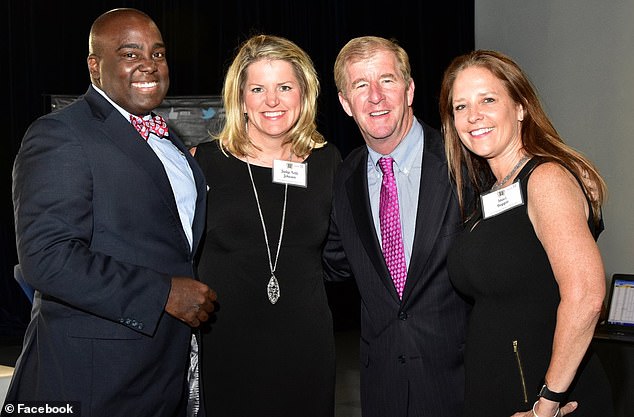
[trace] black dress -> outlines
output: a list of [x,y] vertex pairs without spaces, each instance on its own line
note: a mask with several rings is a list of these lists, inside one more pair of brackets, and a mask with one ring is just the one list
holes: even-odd
[[[474,304],[469,321],[465,357],[466,382],[465,417],[507,417],[516,412],[529,410],[536,400],[550,361],[559,297],[558,287],[545,251],[536,235],[525,204],[485,220],[480,217],[470,224],[451,250],[448,259],[450,278],[458,290],[472,299]],[[606,417],[614,415],[608,379],[596,355],[590,349],[579,368],[577,376],[570,389],[569,399],[580,402],[578,408],[572,415],[576,417]],[[527,183],[532,169],[541,162],[533,157],[518,174],[525,203],[527,200]],[[589,225],[596,239],[600,230],[596,230],[590,215]]]
[[[203,328],[201,369],[207,414],[214,417],[289,416],[333,417],[334,411],[335,358],[332,319],[325,290],[321,259],[322,250],[327,234],[331,205],[333,177],[342,157],[332,143],[313,151],[307,160],[308,188],[289,186],[283,238],[275,275],[279,283],[280,298],[274,305],[268,300],[267,287],[271,275],[262,225],[246,163],[229,154],[224,155],[215,142],[199,145],[195,155],[204,172],[208,183],[206,234],[200,255],[198,270],[200,279],[218,293],[218,307],[214,317]],[[276,255],[284,201],[284,185],[272,183],[272,169],[250,164],[266,227],[273,264]]]

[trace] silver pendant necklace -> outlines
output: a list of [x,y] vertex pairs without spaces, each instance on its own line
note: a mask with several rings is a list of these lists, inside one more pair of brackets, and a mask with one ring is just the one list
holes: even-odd
[[525,161],[529,159],[529,155],[524,155],[518,162],[508,174],[500,181],[498,181],[492,186],[491,191],[495,191],[501,188],[501,186],[507,182],[517,170]]
[[275,272],[278,260],[283,235],[287,202],[287,198],[288,184],[285,184],[284,199],[281,224],[279,237],[275,259],[273,263],[265,224],[257,191],[248,159],[248,157],[245,157],[249,174],[255,197],[261,222],[266,245],[269,264],[271,275],[267,285],[267,293],[269,301],[274,304],[280,299],[280,289],[278,280],[275,276]]

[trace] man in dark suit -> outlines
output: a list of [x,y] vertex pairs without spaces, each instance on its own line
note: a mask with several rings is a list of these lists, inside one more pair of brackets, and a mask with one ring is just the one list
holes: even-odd
[[[181,141],[150,113],[163,101],[170,83],[162,35],[150,17],[135,9],[116,9],[99,16],[90,30],[88,64],[92,84],[85,95],[64,109],[39,118],[27,130],[14,165],[13,192],[19,261],[24,278],[36,291],[31,319],[5,403],[32,401],[78,401],[83,416],[184,416],[188,405],[195,411],[197,398],[189,399],[196,363],[189,358],[197,347],[191,331],[212,313],[215,292],[194,278],[193,258],[204,227],[206,185],[202,173]],[[137,130],[130,120],[140,116]]]
[[[413,117],[414,82],[411,78],[409,60],[405,51],[393,41],[376,37],[354,38],[344,46],[337,57],[334,70],[341,106],[355,120],[367,145],[350,152],[336,177],[330,235],[324,253],[324,261],[329,279],[336,280],[355,277],[361,299],[361,404],[363,417],[458,417],[462,415],[464,381],[463,368],[463,349],[468,305],[454,292],[446,270],[446,255],[455,235],[461,230],[461,219],[457,202],[448,177],[446,159],[440,133]],[[391,199],[389,178],[398,191]],[[390,204],[399,205],[388,217]]]

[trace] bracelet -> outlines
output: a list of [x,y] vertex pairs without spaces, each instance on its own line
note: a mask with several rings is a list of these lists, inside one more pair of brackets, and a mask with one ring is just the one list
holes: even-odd
[[[533,405],[532,409],[532,413],[534,417],[539,417],[535,411],[535,407],[539,400],[537,400]],[[560,409],[558,406],[556,413],[552,416],[554,417],[558,417],[560,413]]]

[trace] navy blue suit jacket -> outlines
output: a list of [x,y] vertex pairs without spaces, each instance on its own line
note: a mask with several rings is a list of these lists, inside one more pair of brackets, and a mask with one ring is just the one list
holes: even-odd
[[6,400],[81,401],[82,416],[173,416],[183,412],[187,395],[185,384],[191,333],[190,327],[164,312],[173,276],[194,276],[193,257],[204,227],[206,184],[202,173],[181,141],[171,132],[170,139],[181,151],[191,166],[198,192],[193,229],[193,251],[189,245],[182,227],[171,186],[161,161],[128,121],[91,86],[85,95],[65,108],[42,117],[33,123],[26,133],[14,165],[13,192],[19,262],[26,282],[36,290],[31,320]]
[[414,242],[403,297],[400,301],[386,265],[372,219],[367,184],[367,147],[363,146],[351,152],[343,163],[336,177],[330,233],[324,253],[324,261],[329,280],[338,280],[354,276],[361,296],[361,332],[360,349],[361,371],[361,404],[364,417],[415,417],[419,416],[456,417],[462,415],[464,382],[463,355],[468,306],[455,292],[450,282],[446,268],[447,253],[453,240],[463,228],[456,196],[449,181],[442,139],[438,131],[421,122],[424,132],[424,146]]

